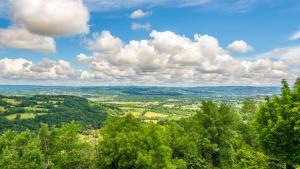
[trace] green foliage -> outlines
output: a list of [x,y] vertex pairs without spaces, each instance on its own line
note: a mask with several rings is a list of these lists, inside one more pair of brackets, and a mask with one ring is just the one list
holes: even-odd
[[209,168],[209,164],[206,161],[202,156],[198,149],[197,141],[193,136],[192,134],[188,132],[182,127],[178,124],[173,122],[167,125],[166,124],[167,134],[168,132],[170,138],[170,142],[169,144],[173,151],[172,154],[172,158],[175,159],[181,159],[185,161],[187,168],[192,169],[205,168]]
[[40,143],[36,136],[29,131],[28,130],[23,132],[18,134],[18,133],[12,131],[8,131],[4,133],[0,136],[0,168],[5,169],[21,169],[19,168],[25,169],[42,168],[44,159],[44,155],[43,155],[41,150],[40,149]]
[[0,168],[7,169],[46,169],[44,168],[53,169],[87,169],[94,168],[94,152],[92,147],[90,144],[83,142],[79,139],[80,126],[71,122],[70,124],[65,124],[60,128],[52,127],[50,130],[47,125],[43,124],[40,129],[38,135],[33,134],[29,130],[19,133],[12,131],[4,132],[0,137]]
[[233,165],[234,159],[235,145],[238,145],[236,141],[238,140],[237,133],[235,129],[238,118],[237,114],[228,106],[224,104],[222,104],[219,106],[211,102],[203,102],[202,110],[198,112],[193,121],[193,125],[199,133],[198,138],[200,140],[200,144],[199,151],[203,152],[203,156],[214,166],[220,168],[229,168]]
[[286,162],[287,166],[294,166],[300,163],[300,99],[299,95],[300,83],[300,79],[298,78],[294,86],[293,92],[289,87],[287,82],[283,79],[282,86],[283,84],[281,96],[273,96],[272,98],[268,98],[265,103],[261,105],[258,115],[257,120],[257,125],[259,136],[260,141],[262,146],[266,153],[271,155],[271,156],[284,162]]
[[240,149],[237,152],[237,158],[236,160],[237,162],[233,168],[238,169],[269,169],[269,164],[268,157],[264,154],[261,152],[253,150],[255,149],[245,147]]
[[249,120],[250,117],[254,117],[253,116],[256,112],[257,111],[257,107],[255,101],[252,99],[245,99],[247,100],[243,101],[242,107],[240,111],[241,113],[242,119],[245,120]]
[[70,124],[64,124],[61,128],[57,128],[53,127],[49,130],[47,125],[42,125],[39,134],[39,138],[41,142],[41,149],[45,156],[45,165],[49,168],[54,168],[61,169],[59,168],[70,169],[79,169],[83,168],[87,169],[93,167],[93,153],[91,145],[83,142],[79,139],[80,126],[71,122]]
[[185,168],[185,162],[181,160],[176,159],[172,159],[172,150],[169,146],[169,140],[168,135],[165,130],[163,126],[152,124],[144,124],[139,120],[130,115],[128,115],[123,118],[117,117],[112,117],[108,119],[101,131],[102,137],[99,143],[98,148],[97,161],[100,168],[114,169],[137,168],[145,169],[168,168]]
[[255,126],[255,116],[258,110],[258,108],[254,100],[250,99],[246,99],[243,103],[239,113],[242,119],[238,123],[237,130],[245,143],[246,144],[253,147],[258,147],[257,138],[257,134]]

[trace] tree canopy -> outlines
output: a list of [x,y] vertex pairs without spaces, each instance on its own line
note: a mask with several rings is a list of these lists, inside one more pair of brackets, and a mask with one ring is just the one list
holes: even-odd
[[300,79],[298,78],[294,85],[293,91],[288,85],[287,81],[283,80],[282,83],[282,91],[280,96],[275,96],[266,99],[266,102],[261,105],[259,112],[257,116],[257,125],[259,136],[259,140],[264,151],[268,154],[275,158],[285,162],[288,167],[292,168],[296,165],[300,163]]

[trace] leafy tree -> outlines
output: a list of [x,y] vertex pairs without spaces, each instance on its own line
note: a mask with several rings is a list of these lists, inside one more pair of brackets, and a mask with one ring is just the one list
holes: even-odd
[[50,164],[50,157],[51,151],[50,149],[52,145],[51,144],[50,132],[48,128],[48,125],[46,124],[41,124],[41,126],[39,130],[39,137],[41,144],[40,143],[41,150],[43,153],[45,158],[44,163],[46,169],[49,168]]
[[193,137],[196,137],[198,147],[199,151],[204,158],[215,167],[220,168],[231,168],[233,165],[235,157],[235,150],[239,144],[238,134],[236,131],[236,125],[238,120],[239,120],[238,116],[230,107],[223,103],[219,106],[210,101],[204,103],[203,101],[201,111],[198,112],[195,117],[192,118],[190,123],[185,127],[192,132]]
[[47,168],[60,169],[62,168],[67,169],[82,169],[82,168],[86,169],[93,168],[93,161],[94,159],[92,147],[87,143],[82,142],[79,137],[80,126],[74,123],[66,124],[59,128],[52,127],[50,131],[46,125],[42,125],[39,134],[39,138],[41,142],[41,149],[44,154],[45,158],[44,162]]
[[249,120],[249,118],[253,116],[256,112],[257,111],[257,107],[255,101],[252,99],[248,99],[244,100],[241,108],[240,113],[242,116],[243,120]]
[[188,169],[209,168],[209,164],[208,163],[203,157],[199,151],[197,147],[197,141],[193,136],[192,134],[188,132],[182,127],[178,124],[174,122],[170,123],[166,125],[168,136],[169,134],[170,140],[170,146],[172,149],[172,158],[175,159],[180,159],[184,160]]
[[269,169],[269,161],[267,156],[261,152],[256,151],[250,147],[244,147],[237,150],[237,162],[234,166],[233,168],[238,169]]
[[255,118],[258,107],[253,99],[246,99],[245,101],[244,99],[242,106],[240,110],[240,115],[242,119],[242,120],[239,121],[238,126],[238,131],[245,143],[253,147],[258,147],[257,140],[257,134],[255,128]]
[[44,157],[41,150],[40,149],[40,143],[36,136],[29,131],[28,130],[21,133],[14,132],[12,131],[8,131],[4,133],[0,136],[0,168],[5,169],[21,169],[19,168],[26,169],[42,169],[43,165]]
[[282,82],[282,86],[281,96],[273,96],[272,98],[268,98],[265,103],[262,104],[259,111],[257,119],[256,118],[258,129],[259,137],[261,145],[265,152],[273,157],[282,161],[286,163],[287,168],[295,168],[296,165],[300,163],[300,103],[299,95],[300,83],[300,79],[298,78],[294,86],[293,92],[289,87],[287,81],[283,80]]
[[97,156],[98,166],[104,169],[125,169],[130,168],[149,169],[166,168],[164,169],[186,168],[186,165],[184,161],[179,159],[172,159],[172,150],[169,146],[169,139],[166,131],[163,126],[152,124],[143,124],[140,120],[135,118],[131,115],[128,115],[124,117],[112,117],[108,119],[101,131],[102,136],[102,140],[100,140],[97,151],[98,152]]

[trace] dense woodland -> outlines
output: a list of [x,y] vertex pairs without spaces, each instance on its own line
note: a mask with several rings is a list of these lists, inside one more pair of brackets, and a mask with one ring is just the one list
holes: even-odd
[[69,123],[75,121],[82,126],[86,128],[100,128],[105,120],[107,115],[107,111],[110,110],[114,111],[115,108],[97,104],[98,105],[90,104],[87,99],[79,97],[73,96],[65,96],[57,95],[59,96],[38,95],[40,96],[27,97],[0,96],[0,131],[10,129],[18,131],[28,129],[33,130],[37,130],[42,122],[43,123],[51,125],[60,126],[64,123]]
[[[50,111],[55,111],[53,115],[32,121],[28,120],[21,125],[33,130],[21,130],[17,127],[10,128],[18,131],[11,130],[3,131],[0,137],[0,168],[7,169],[93,169],[97,168],[104,169],[220,169],[290,169],[297,168],[300,164],[300,79],[297,79],[293,87],[289,87],[286,81],[282,82],[282,91],[280,95],[267,98],[258,105],[252,100],[246,100],[240,110],[236,110],[224,103],[218,104],[208,101],[203,102],[201,109],[192,117],[170,122],[161,122],[157,124],[144,122],[140,119],[130,115],[108,117],[103,127],[97,122],[99,113],[94,112],[102,109],[91,106],[83,99],[67,97],[56,107],[49,108]],[[100,129],[90,130],[79,122],[87,119],[95,127]],[[69,122],[72,118],[74,122],[58,125],[56,119],[67,119],[59,122]],[[70,116],[64,116],[62,112],[83,112]],[[1,119],[2,130],[6,127],[5,119]],[[7,102],[0,103],[5,108]],[[42,122],[38,128],[36,122]],[[16,121],[15,127],[21,124]],[[91,117],[83,113],[91,113]],[[5,109],[4,113],[11,113]]]

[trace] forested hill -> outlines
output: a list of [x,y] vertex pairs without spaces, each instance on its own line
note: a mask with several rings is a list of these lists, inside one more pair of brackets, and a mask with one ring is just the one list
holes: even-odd
[[56,96],[41,95],[30,97],[0,96],[0,129],[1,131],[9,129],[19,130],[30,129],[34,130],[38,129],[41,123],[45,123],[50,125],[50,126],[54,125],[59,126],[63,123],[74,121],[80,124],[84,127],[93,128],[98,128],[102,126],[102,124],[106,118],[108,109],[113,109],[98,104],[94,105],[84,98],[73,96],[58,95]]

